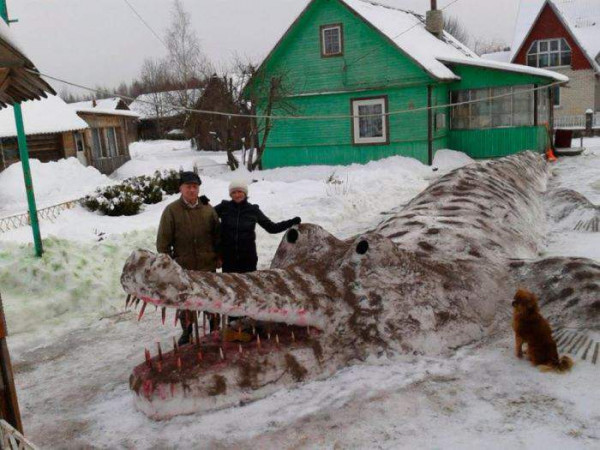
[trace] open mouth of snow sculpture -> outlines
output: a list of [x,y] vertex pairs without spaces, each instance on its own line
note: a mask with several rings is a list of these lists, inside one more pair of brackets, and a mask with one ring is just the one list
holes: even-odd
[[[141,304],[140,316],[149,303],[161,308],[164,318],[167,310],[194,311],[187,319],[195,329],[193,342],[167,352],[155,348],[133,372],[130,381],[137,408],[153,419],[166,419],[176,415],[203,412],[251,401],[296,383],[326,377],[342,367],[364,360],[371,355],[418,354],[443,354],[487,336],[499,322],[506,329],[506,316],[516,286],[540,286],[535,292],[542,298],[553,298],[553,312],[547,317],[562,320],[569,297],[554,299],[553,292],[568,292],[579,300],[568,315],[571,324],[583,315],[572,311],[584,311],[590,319],[585,323],[597,323],[597,287],[589,289],[589,279],[573,277],[557,278],[546,284],[545,264],[523,261],[516,270],[515,259],[535,259],[543,236],[539,229],[546,219],[543,198],[547,177],[546,164],[540,155],[529,152],[497,160],[469,165],[439,178],[401,210],[391,215],[374,230],[343,241],[316,225],[304,224],[285,233],[269,269],[247,274],[225,274],[185,271],[168,257],[143,250],[134,251],[124,266],[121,282],[130,299]],[[211,313],[226,316],[221,331],[207,332]],[[577,261],[586,273],[600,273],[594,261]]]

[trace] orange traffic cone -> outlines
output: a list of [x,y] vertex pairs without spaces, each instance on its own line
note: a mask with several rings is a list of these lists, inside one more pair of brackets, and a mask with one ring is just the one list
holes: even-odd
[[549,162],[553,162],[557,161],[557,158],[554,153],[551,147],[549,147],[546,151],[546,157]]

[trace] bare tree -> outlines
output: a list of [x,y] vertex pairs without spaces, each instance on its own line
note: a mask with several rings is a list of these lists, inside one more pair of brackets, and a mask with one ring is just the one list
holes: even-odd
[[252,72],[250,83],[244,93],[249,104],[251,113],[250,138],[250,148],[245,164],[250,171],[262,169],[262,161],[268,140],[275,123],[274,115],[293,115],[297,113],[297,107],[288,99],[291,92],[290,79],[287,73],[281,72],[274,74],[255,73],[251,66],[247,70]]
[[148,58],[143,61],[141,73],[141,83],[149,95],[151,104],[146,105],[147,108],[152,110],[153,114],[156,117],[159,136],[163,134],[163,120],[170,112],[171,108],[165,96],[162,92],[170,85],[170,76],[167,62],[163,60],[159,60]]
[[510,51],[510,46],[506,42],[496,38],[492,39],[479,38],[475,40],[473,48],[476,54],[480,56],[484,54],[494,53],[506,51]]
[[[198,100],[198,95],[192,88],[198,86],[200,80],[207,78],[210,74],[210,65],[201,50],[200,42],[191,24],[190,15],[184,8],[180,0],[174,0],[171,13],[171,23],[166,33],[166,42],[169,53],[168,57],[169,67],[173,81],[178,85],[178,90],[170,100],[178,106],[192,108]],[[186,123],[190,114],[186,114]]]
[[444,30],[450,34],[460,42],[467,46],[469,45],[470,37],[468,31],[458,18],[451,16],[444,16]]

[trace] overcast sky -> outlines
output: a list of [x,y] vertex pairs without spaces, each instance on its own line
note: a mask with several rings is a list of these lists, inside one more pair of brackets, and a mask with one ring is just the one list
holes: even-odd
[[[85,85],[117,86],[121,81],[129,82],[138,74],[144,58],[162,56],[166,53],[163,45],[144,25],[129,8],[125,0],[7,0],[9,15],[20,22],[10,25],[19,44],[41,71]],[[237,55],[257,59],[266,54],[303,8],[309,0],[181,0],[189,13],[205,54],[217,66],[224,67]],[[510,43],[520,0],[459,0],[447,9],[446,13],[459,18],[472,36],[489,39],[500,39]],[[157,33],[162,36],[169,23],[171,0],[128,0]],[[380,0],[379,2],[423,12],[430,6],[430,0]],[[452,0],[440,0],[439,8],[449,4]],[[57,91],[64,89],[61,84],[52,82]]]

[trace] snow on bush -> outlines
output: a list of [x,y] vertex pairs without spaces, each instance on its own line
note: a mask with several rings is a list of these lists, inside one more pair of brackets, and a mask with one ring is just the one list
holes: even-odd
[[154,176],[140,176],[127,179],[120,184],[96,189],[94,194],[86,196],[82,201],[82,205],[90,211],[96,211],[109,216],[129,216],[138,214],[142,209],[143,204],[155,204],[162,201],[164,195],[172,195],[179,191],[180,172],[175,170],[155,171]]

